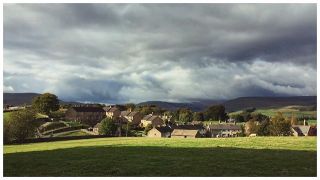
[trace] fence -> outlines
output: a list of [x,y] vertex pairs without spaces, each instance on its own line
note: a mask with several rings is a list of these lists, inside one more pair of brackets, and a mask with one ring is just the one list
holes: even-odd
[[105,137],[109,137],[111,136],[101,135],[88,135],[84,136],[78,136],[62,137],[58,137],[42,138],[26,139],[22,142],[20,142],[16,140],[14,140],[6,144],[21,144],[30,143],[47,142],[60,141],[71,140],[86,139],[101,138]]

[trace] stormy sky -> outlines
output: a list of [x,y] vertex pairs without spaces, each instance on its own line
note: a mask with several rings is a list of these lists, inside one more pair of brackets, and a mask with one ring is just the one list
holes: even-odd
[[138,102],[150,100],[185,102],[197,99],[228,99],[246,96],[281,96],[316,95],[316,4],[311,4],[4,4],[4,92],[53,92],[62,100],[111,103]]

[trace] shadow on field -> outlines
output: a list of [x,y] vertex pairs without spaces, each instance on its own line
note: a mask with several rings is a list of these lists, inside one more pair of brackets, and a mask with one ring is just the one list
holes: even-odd
[[92,146],[88,147],[82,147],[44,151],[4,154],[4,176],[316,176],[316,151],[311,151],[273,150],[263,149],[265,150],[232,148],[185,148],[138,146],[130,147],[98,146]]

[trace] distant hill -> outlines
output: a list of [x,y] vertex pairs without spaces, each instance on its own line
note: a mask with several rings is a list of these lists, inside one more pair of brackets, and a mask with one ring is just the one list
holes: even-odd
[[[194,111],[201,111],[212,105],[223,104],[228,112],[241,110],[252,107],[259,108],[279,108],[279,107],[296,105],[301,106],[317,106],[317,96],[293,96],[291,97],[242,97],[226,101],[222,100],[194,100],[193,102],[187,103],[166,102],[162,101],[148,101],[139,103],[138,105],[154,105],[170,110],[175,110],[179,108],[188,108]],[[8,104],[16,106],[16,105],[31,104],[32,98],[41,94],[37,93],[3,93],[4,99],[4,104]],[[82,104],[78,102],[68,102],[61,100],[60,101],[61,104]]]
[[[37,96],[42,95],[38,93],[3,93],[3,103],[15,106],[27,104],[25,105],[31,105],[32,99],[33,98]],[[68,102],[61,100],[60,99],[60,104],[82,104],[78,102]]]
[[155,105],[162,108],[169,110],[175,110],[181,108],[188,108],[192,110],[193,111],[201,111],[211,105],[220,104],[225,101],[219,100],[196,100],[198,101],[187,103],[179,103],[173,102],[155,101],[148,101],[139,103],[138,105]]
[[175,110],[179,108],[188,108],[194,111],[201,111],[212,105],[221,104],[225,106],[227,112],[229,112],[241,110],[252,107],[259,108],[268,108],[272,107],[276,108],[280,107],[293,105],[306,106],[317,106],[317,100],[316,96],[294,96],[292,97],[242,97],[226,101],[220,100],[200,100],[195,102],[187,103],[176,103],[172,102],[154,101],[149,101],[140,103],[137,105],[145,105],[147,104],[152,105],[156,105],[165,109],[171,110]]
[[3,103],[5,104],[14,105],[14,106],[26,104],[29,105],[31,104],[32,98],[37,96],[41,94],[35,93],[3,93]]
[[172,102],[156,101],[147,101],[145,102],[140,103],[137,105],[155,105],[162,108],[169,110],[175,110],[181,108],[188,108],[194,111],[198,111],[201,110],[201,107],[195,106],[194,104],[190,103],[176,103]]
[[316,106],[317,104],[317,97],[315,96],[294,96],[292,97],[242,97],[227,101],[222,104],[226,107],[227,112],[228,111],[236,111],[241,110],[252,107],[259,108],[269,108],[273,107],[276,108],[280,107],[293,105],[306,106]]

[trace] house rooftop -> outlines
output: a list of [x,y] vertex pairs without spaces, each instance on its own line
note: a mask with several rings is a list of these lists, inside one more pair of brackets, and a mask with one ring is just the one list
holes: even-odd
[[121,111],[121,116],[134,116],[140,112],[137,111],[132,111],[134,112],[126,111]]
[[114,107],[104,107],[103,109],[107,112],[114,112],[118,110],[118,108]]
[[172,128],[174,129],[178,129],[193,130],[198,130],[203,129],[205,128],[201,125],[172,125]]
[[214,125],[209,125],[209,128],[213,130],[241,130],[241,127],[237,125],[229,124],[218,124]]
[[293,125],[292,128],[300,135],[308,135],[310,128],[310,126],[298,125]]
[[172,136],[193,136],[195,137],[199,131],[200,130],[195,130],[179,129],[174,129],[171,135]]
[[171,132],[173,131],[173,129],[167,126],[162,126],[160,127],[153,127],[156,129],[160,132],[162,133]]

